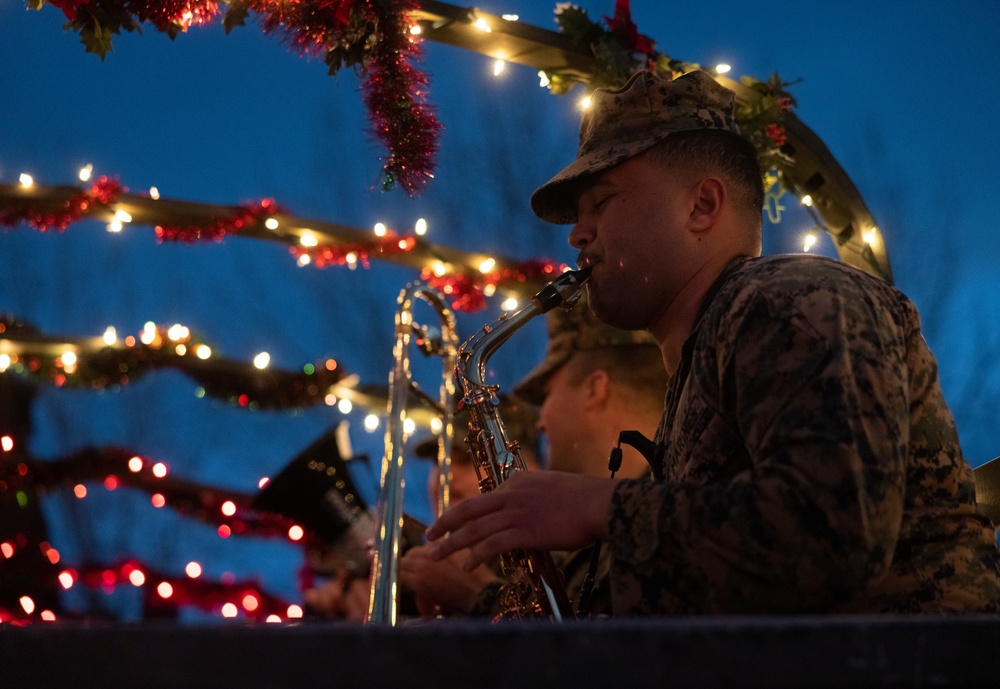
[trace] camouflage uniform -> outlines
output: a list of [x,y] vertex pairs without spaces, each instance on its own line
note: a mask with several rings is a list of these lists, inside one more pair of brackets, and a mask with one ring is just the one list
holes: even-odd
[[660,481],[626,480],[615,491],[609,520],[613,606],[616,615],[753,613],[996,612],[1000,609],[1000,561],[993,526],[976,508],[973,473],[962,456],[955,425],[938,384],[936,363],[921,335],[916,307],[895,288],[843,263],[816,256],[738,259],[717,281],[706,297],[669,388],[657,441],[662,456]]

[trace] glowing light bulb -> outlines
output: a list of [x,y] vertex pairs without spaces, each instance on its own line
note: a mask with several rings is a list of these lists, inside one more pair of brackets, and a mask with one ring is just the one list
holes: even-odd
[[175,342],[188,339],[190,336],[190,332],[188,328],[180,324],[175,324],[168,329],[167,334],[169,339]]
[[93,169],[93,164],[87,164],[80,169],[78,173],[79,180],[84,182],[89,181],[92,175]]
[[425,218],[419,218],[415,224],[414,230],[416,235],[421,236],[426,235],[428,228],[428,224]]
[[246,593],[240,602],[245,610],[252,612],[258,609],[260,601],[253,593]]
[[507,21],[515,22],[519,20],[519,15],[515,14],[501,14],[501,18]]
[[128,223],[132,221],[132,216],[126,211],[122,209],[117,209],[114,218],[122,223]]
[[387,232],[387,226],[383,223],[380,222],[375,224],[373,230],[375,235],[379,237],[385,236]]
[[270,481],[269,477],[262,477],[258,482],[258,487],[259,489],[263,489]]
[[61,355],[62,364],[66,367],[72,367],[76,365],[77,361],[77,356],[75,352],[71,351],[66,351]]
[[306,232],[301,235],[299,241],[302,246],[307,247],[314,247],[318,245],[318,239],[314,234]]
[[141,587],[145,582],[145,576],[140,570],[136,569],[130,572],[128,576],[130,582],[136,587]]
[[152,467],[152,472],[154,476],[158,478],[162,478],[166,476],[168,472],[167,466],[161,462],[157,462]]
[[814,232],[810,232],[805,235],[803,242],[803,252],[809,252],[817,242],[817,236]]
[[153,186],[149,190],[149,196],[154,200],[158,200],[160,197],[160,195],[157,187]]
[[141,457],[137,456],[134,456],[128,460],[128,467],[130,471],[134,473],[138,473],[142,469],[143,465],[143,461]]
[[266,623],[280,623],[282,618],[276,614],[269,614],[265,620]]
[[440,277],[444,276],[447,272],[447,268],[443,262],[437,261],[432,265],[431,269],[435,276]]
[[491,28],[488,23],[484,18],[478,18],[473,24],[476,28],[484,32],[489,33],[491,32]]
[[72,573],[68,570],[64,570],[58,575],[58,579],[60,584],[65,590],[69,590],[75,583],[75,579]]
[[73,489],[74,495],[79,499],[85,498],[87,494],[87,490],[85,485],[81,484],[76,484]]
[[254,366],[258,369],[262,370],[268,367],[270,361],[270,357],[269,353],[265,352],[261,352],[254,357],[253,362]]
[[0,448],[5,452],[9,452],[13,449],[14,445],[13,439],[10,435],[5,435],[0,438]]
[[592,100],[591,96],[586,96],[579,101],[579,106],[582,110],[586,110],[590,108],[592,104]]
[[9,542],[3,542],[0,546],[0,553],[2,553],[4,557],[9,559],[14,555],[15,549],[13,545]]
[[272,217],[270,217],[265,220],[264,225],[266,229],[271,230],[276,230],[279,226],[278,220]]
[[185,572],[189,578],[198,578],[202,573],[202,568],[198,562],[192,561],[187,564],[185,568]]
[[731,71],[731,65],[725,63],[721,63],[715,66],[715,70],[717,74],[725,74]]
[[495,295],[496,289],[496,284],[489,283],[483,286],[483,294],[487,297],[491,297]]
[[289,619],[299,619],[303,617],[303,610],[299,605],[292,604],[287,608],[286,614]]
[[19,177],[19,182],[23,188],[31,188],[34,183],[33,177],[29,174],[25,173],[21,173]]
[[875,246],[878,241],[878,230],[875,226],[864,231],[862,234],[863,241],[870,246]]
[[800,203],[805,206],[810,207],[814,204],[811,195],[806,194],[800,199]]
[[40,614],[41,619],[44,621],[55,621],[56,617],[54,613],[50,610],[43,610]]
[[210,347],[204,344],[199,344],[195,349],[195,353],[198,358],[203,360],[207,360],[211,356],[212,352]]
[[328,406],[335,406],[338,401],[336,397],[333,393],[327,393],[324,397],[324,403]]
[[345,261],[352,270],[356,265],[358,258],[357,254],[354,252],[349,252],[345,257]]
[[443,427],[440,417],[433,417],[430,421],[429,425],[432,432],[436,433],[440,433]]
[[403,422],[403,432],[407,435],[411,435],[416,429],[416,425],[413,419],[409,418],[405,418]]
[[108,346],[113,346],[117,341],[117,337],[116,330],[112,325],[106,328],[103,337],[104,344]]
[[232,603],[227,603],[222,606],[221,612],[223,617],[229,618],[233,618],[237,616],[239,611],[236,605]]
[[159,509],[165,506],[166,503],[165,496],[159,493],[154,493],[151,497],[151,503],[155,508]]
[[373,414],[370,414],[365,417],[364,424],[365,429],[369,432],[373,432],[378,429],[379,425],[379,417]]
[[503,59],[496,59],[494,63],[493,70],[493,74],[496,78],[501,75],[505,69],[506,63]]
[[420,35],[422,32],[422,28],[419,24],[415,24],[409,28],[409,33],[412,35]]
[[344,414],[348,414],[352,411],[353,407],[352,403],[349,399],[343,398],[338,401],[337,407],[339,411]]
[[26,613],[30,615],[34,612],[35,608],[35,604],[32,598],[26,595],[20,597],[19,601],[22,607]]
[[550,80],[546,73],[542,69],[537,72],[539,79],[539,86],[542,88],[547,88],[550,84]]
[[6,354],[0,354],[0,372],[6,371],[11,363],[11,359],[10,355]]
[[157,333],[155,324],[152,322],[148,322],[144,324],[143,330],[140,336],[140,340],[144,345],[149,345],[156,339]]
[[510,311],[516,309],[518,305],[517,299],[513,297],[510,297],[504,301],[502,305],[502,309]]
[[228,516],[234,516],[237,510],[235,503],[231,501],[227,500],[221,505],[220,510],[223,515]]
[[295,541],[299,541],[303,538],[305,534],[304,529],[298,525],[294,525],[289,528],[288,532],[288,536],[291,540]]
[[173,589],[172,585],[168,582],[165,581],[160,583],[157,587],[157,593],[161,598],[166,599],[170,598],[173,594]]
[[488,273],[495,267],[496,263],[495,259],[491,258],[487,258],[486,260],[482,261],[479,267],[480,272],[484,274]]
[[123,225],[121,221],[116,218],[107,224],[106,228],[108,232],[113,233],[119,233],[123,230]]

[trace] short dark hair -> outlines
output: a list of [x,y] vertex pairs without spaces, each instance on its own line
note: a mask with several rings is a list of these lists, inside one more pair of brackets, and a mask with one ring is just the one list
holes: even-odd
[[648,150],[651,159],[666,167],[681,165],[700,173],[715,173],[723,176],[729,187],[736,207],[746,212],[748,218],[756,218],[755,228],[761,229],[764,198],[763,175],[756,149],[746,138],[732,132],[708,129],[675,132]]
[[568,364],[569,368],[568,381],[576,386],[594,371],[602,370],[607,372],[611,379],[634,393],[630,398],[633,404],[638,408],[649,410],[657,410],[662,409],[669,378],[664,366],[662,355],[658,347],[646,344],[636,344],[577,351]]

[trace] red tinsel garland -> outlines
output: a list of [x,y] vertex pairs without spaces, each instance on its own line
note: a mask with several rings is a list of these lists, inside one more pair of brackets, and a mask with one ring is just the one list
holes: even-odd
[[499,288],[515,288],[528,281],[548,282],[568,267],[564,264],[559,264],[546,260],[530,260],[484,275],[469,275],[458,273],[441,276],[435,275],[430,268],[423,269],[420,278],[452,299],[451,307],[455,310],[473,312],[485,308],[485,296],[484,289],[488,285]]
[[367,3],[377,19],[376,42],[366,64],[365,101],[372,118],[372,130],[390,153],[383,166],[384,177],[382,189],[389,189],[397,183],[411,196],[431,178],[437,146],[437,134],[441,127],[432,109],[425,100],[426,75],[413,67],[410,61],[420,59],[420,49],[416,39],[410,34],[405,14],[417,8],[417,3],[407,0],[391,3],[384,0],[374,0]]
[[386,235],[365,243],[352,243],[335,246],[325,245],[308,248],[300,246],[292,246],[288,248],[290,252],[301,264],[306,260],[315,267],[340,266],[356,261],[361,263],[362,267],[366,269],[370,267],[369,259],[372,254],[393,255],[411,251],[416,244],[416,239],[412,237],[402,237],[392,232],[387,232]]
[[73,193],[57,210],[42,210],[28,200],[0,212],[0,226],[11,228],[23,222],[40,231],[52,228],[63,231],[90,211],[94,203],[109,205],[122,193],[128,191],[119,182],[106,176],[101,176],[90,188]]
[[261,216],[280,214],[286,212],[272,199],[265,199],[255,204],[247,203],[239,205],[240,210],[233,215],[216,219],[204,226],[180,226],[158,225],[154,227],[158,242],[169,241],[181,241],[186,243],[205,242],[220,242],[228,235],[234,235],[246,228],[255,224]]
[[[332,74],[342,66],[355,66],[365,73],[364,92],[374,135],[389,150],[383,166],[382,190],[387,190],[399,184],[410,197],[432,177],[440,125],[424,94],[428,78],[411,64],[421,56],[417,39],[411,35],[407,15],[419,6],[415,0],[317,0],[312,2],[280,0],[227,0],[224,22],[227,30],[242,24],[250,11],[260,16],[263,32],[285,35],[291,47],[303,54],[324,55]],[[111,48],[111,37],[122,30],[134,31],[145,21],[172,37],[194,25],[209,24],[219,15],[219,2],[206,0],[41,0],[62,10],[69,21],[65,28],[77,29],[87,50],[103,57]]]

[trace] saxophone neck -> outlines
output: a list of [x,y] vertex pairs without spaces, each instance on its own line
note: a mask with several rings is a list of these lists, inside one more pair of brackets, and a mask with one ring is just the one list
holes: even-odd
[[468,383],[475,387],[484,387],[485,371],[487,362],[494,352],[518,330],[530,320],[558,306],[572,307],[580,297],[582,289],[590,275],[590,267],[575,271],[567,271],[545,286],[523,307],[512,314],[505,314],[494,323],[486,326],[475,336],[463,344],[460,349],[458,371],[463,387]]

